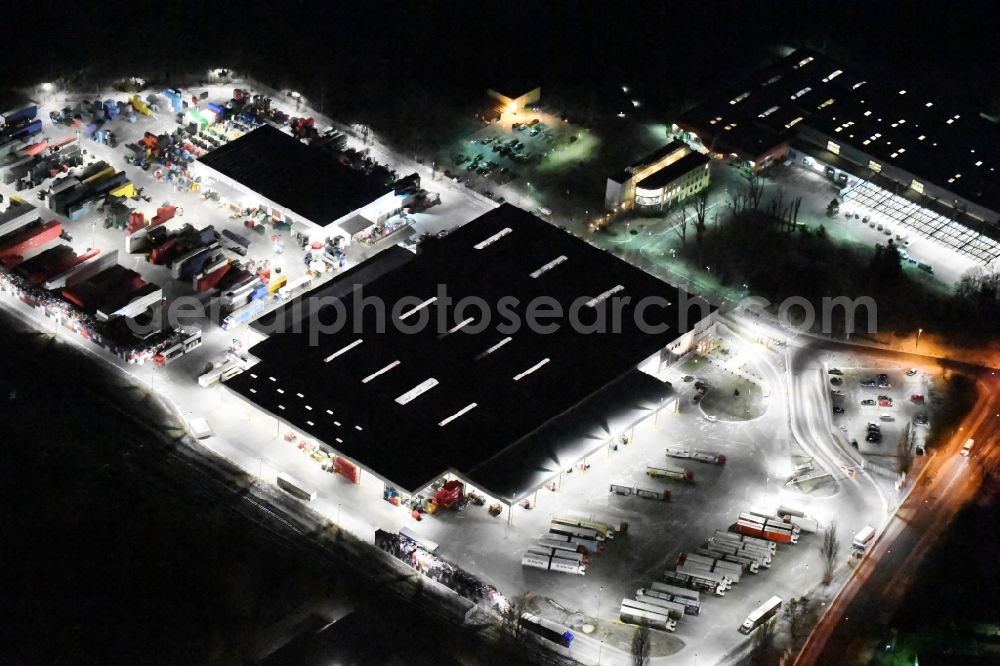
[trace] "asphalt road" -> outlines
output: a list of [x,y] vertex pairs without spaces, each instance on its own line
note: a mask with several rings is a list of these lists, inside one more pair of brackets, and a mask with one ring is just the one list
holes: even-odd
[[[795,662],[796,666],[861,663],[875,646],[874,642],[884,635],[886,627],[921,562],[962,507],[974,498],[981,482],[983,460],[997,457],[998,451],[994,443],[1000,429],[1000,420],[997,416],[997,398],[1000,393],[1000,380],[988,374],[979,384],[980,394],[976,405],[950,440],[930,461],[909,495],[896,512],[895,517],[867,555],[854,575],[834,600],[811,634]],[[972,458],[961,457],[957,452],[970,436],[977,441],[977,447]]]

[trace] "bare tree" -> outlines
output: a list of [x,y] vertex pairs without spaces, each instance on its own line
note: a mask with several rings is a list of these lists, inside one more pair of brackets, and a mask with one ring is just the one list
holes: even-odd
[[682,246],[686,246],[686,236],[688,224],[688,208],[687,204],[684,204],[679,211],[679,218],[676,225],[674,226],[674,230],[682,242]]
[[822,581],[824,585],[829,585],[832,579],[834,571],[836,567],[840,551],[840,542],[836,532],[837,528],[836,522],[832,521],[825,532],[823,540],[820,546],[821,555],[823,559],[824,569]]
[[696,195],[693,205],[694,213],[694,224],[699,263],[700,265],[703,260],[703,249],[704,233],[707,227],[706,223],[707,213],[707,191],[703,190]]
[[634,631],[631,644],[631,654],[633,666],[647,666],[650,660],[651,644],[651,636],[649,628],[645,626],[640,626]]
[[755,210],[759,210],[764,187],[764,179],[757,173],[752,173],[748,179],[748,185],[746,194],[749,206]]
[[523,630],[520,622],[522,614],[528,610],[531,597],[531,592],[525,592],[510,599],[507,607],[500,612],[502,634],[516,642],[520,639]]
[[751,654],[751,663],[762,666],[770,664],[774,661],[775,619],[770,619],[758,628],[753,638],[753,646]]
[[807,634],[815,614],[811,601],[806,597],[791,599],[784,607],[783,615],[789,624],[789,630],[793,640],[797,640]]

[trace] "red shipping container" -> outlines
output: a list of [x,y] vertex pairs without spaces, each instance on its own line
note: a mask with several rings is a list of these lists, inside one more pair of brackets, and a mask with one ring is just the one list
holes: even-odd
[[350,481],[355,484],[359,483],[360,479],[360,471],[358,467],[343,457],[337,456],[334,460],[334,472],[342,475]]

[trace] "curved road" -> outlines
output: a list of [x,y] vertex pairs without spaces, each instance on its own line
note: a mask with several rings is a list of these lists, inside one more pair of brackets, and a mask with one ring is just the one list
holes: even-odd
[[[921,562],[962,507],[974,498],[982,480],[982,462],[999,456],[995,442],[1000,431],[1000,418],[997,414],[997,398],[1000,381],[992,374],[979,381],[979,398],[976,405],[947,444],[929,462],[888,526],[813,630],[795,662],[796,666],[861,663],[867,659],[877,640],[884,636],[886,627]],[[969,436],[978,442],[972,458],[961,457],[957,452]]]

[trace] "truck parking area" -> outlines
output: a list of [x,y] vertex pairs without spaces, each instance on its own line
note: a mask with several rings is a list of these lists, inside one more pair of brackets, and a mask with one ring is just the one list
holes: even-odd
[[[191,423],[205,423],[198,436],[211,448],[265,481],[285,480],[284,486],[322,515],[369,542],[377,529],[414,533],[436,543],[439,557],[496,586],[507,597],[529,592],[542,601],[539,614],[578,630],[587,623],[596,627],[594,638],[627,651],[620,628],[623,603],[656,604],[636,597],[679,566],[699,571],[700,552],[718,531],[730,531],[744,512],[762,508],[771,516],[782,505],[796,506],[823,525],[840,513],[836,490],[814,498],[787,487],[789,464],[788,395],[768,390],[759,416],[742,422],[708,419],[694,399],[696,382],[684,382],[677,371],[689,358],[666,370],[677,398],[623,436],[608,437],[606,446],[509,511],[491,511],[491,500],[417,516],[395,503],[384,482],[355,468],[353,477],[296,433],[205,378],[209,364],[232,359],[260,337],[245,325],[259,311],[225,325],[202,317],[198,345],[180,339],[177,356],[138,358],[138,366],[110,353],[99,352],[168,400]],[[238,192],[207,191],[194,180],[167,166],[143,168],[124,148],[179,129],[174,113],[166,108],[143,111],[142,97],[129,112],[105,123],[115,138],[82,139],[84,165],[103,164],[122,173],[135,190],[124,226],[113,220],[111,203],[85,210],[78,215],[56,215],[44,208],[47,181],[19,191],[20,196],[63,225],[66,241],[77,254],[117,252],[117,263],[161,288],[165,301],[201,294],[205,302],[224,296],[198,285],[212,273],[179,277],[179,268],[153,260],[162,245],[131,252],[129,237],[148,228],[180,229],[190,223],[193,233],[212,227],[225,242],[212,257],[262,279],[267,301],[276,306],[292,295],[281,288],[319,284],[383,249],[377,242],[338,245],[332,262],[306,255],[323,251]],[[743,575],[720,596],[702,591],[700,614],[677,617],[671,643],[680,663],[714,662],[745,640],[737,631],[749,613],[773,596],[791,599],[818,584],[822,571],[817,550],[821,535],[803,529],[796,543],[777,544],[771,565]],[[869,456],[892,447],[922,407],[908,400],[918,393],[932,400],[930,378],[922,371],[908,378],[904,370],[853,368],[844,364],[841,389],[844,412],[834,418]],[[479,179],[514,173],[517,155],[547,150],[586,151],[587,143],[555,117],[526,115],[524,129],[489,126],[476,135],[474,149],[465,153]],[[615,535],[577,558],[578,570],[525,566],[525,555],[549,544],[553,518],[576,518],[612,525]],[[442,204],[411,215],[415,233],[433,233],[466,223],[491,205],[446,181],[424,178],[421,185]],[[39,106],[46,133],[57,137],[78,131],[64,122],[49,128],[49,114],[83,102],[82,98],[52,97]],[[878,507],[861,501],[848,513],[851,524],[878,523]],[[239,82],[196,88],[204,99],[226,102]],[[273,104],[288,116],[306,113],[288,97],[272,93]],[[860,388],[858,381],[885,371],[893,388]],[[879,422],[883,436],[881,447],[864,441],[866,421]],[[884,393],[893,397],[894,407],[862,407],[858,400]],[[45,314],[6,297],[18,311],[53,329]],[[514,139],[531,148],[493,151]],[[390,165],[393,156],[374,150],[375,160]],[[540,201],[520,206],[546,215]],[[364,151],[364,143],[348,135],[346,144]],[[142,213],[143,221],[132,230],[133,213]],[[502,157],[511,167],[487,166]]]

